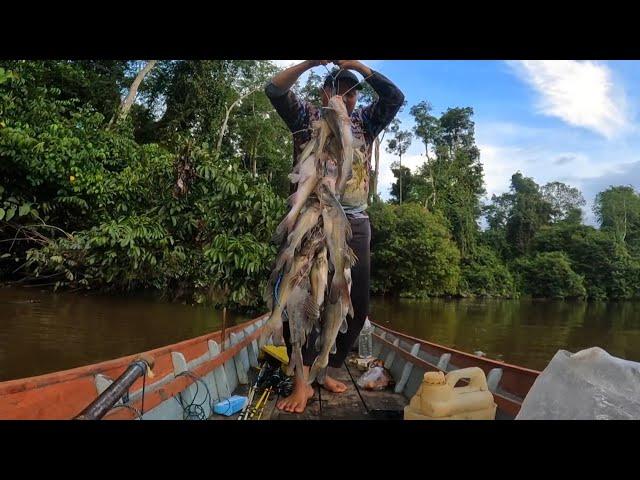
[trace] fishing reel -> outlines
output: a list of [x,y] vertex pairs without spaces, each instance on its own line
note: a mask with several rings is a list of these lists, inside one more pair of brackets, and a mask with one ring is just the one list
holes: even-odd
[[259,384],[259,388],[268,388],[270,387],[280,395],[285,397],[290,395],[293,390],[293,377],[290,377],[285,374],[280,367],[278,367],[265,376]]

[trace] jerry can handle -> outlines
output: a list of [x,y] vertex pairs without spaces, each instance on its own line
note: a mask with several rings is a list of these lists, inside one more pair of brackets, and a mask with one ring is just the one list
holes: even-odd
[[476,388],[480,391],[487,391],[488,388],[484,371],[478,367],[470,367],[450,372],[446,376],[446,383],[454,388],[457,382],[462,379],[470,379],[469,386]]

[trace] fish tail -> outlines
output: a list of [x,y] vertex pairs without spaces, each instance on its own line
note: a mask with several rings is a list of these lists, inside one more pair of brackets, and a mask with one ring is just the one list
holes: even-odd
[[299,183],[300,179],[300,174],[298,173],[292,173],[288,175],[290,182],[294,184]]
[[358,258],[353,249],[349,248],[347,248],[345,254],[345,262],[349,268],[353,267],[357,262]]
[[339,331],[343,334],[347,332],[348,330],[348,322],[346,318],[347,317],[345,317],[342,323]]
[[329,299],[330,303],[334,304],[341,298],[344,303],[344,305],[348,305],[350,302],[350,295],[348,285],[345,276],[334,273],[331,284]]
[[265,324],[263,332],[261,335],[262,340],[266,340],[272,334],[277,335],[278,330],[280,330],[280,337],[283,333],[281,332],[283,323],[282,318],[282,312],[281,308],[275,308],[271,313],[270,317]]
[[285,239],[285,238],[289,233],[291,229],[292,223],[292,218],[289,213],[282,221],[278,226],[272,237],[272,243],[277,245],[281,245]]
[[304,375],[303,364],[303,358],[301,348],[299,345],[296,345],[292,351],[292,355],[294,358],[294,365],[295,375],[301,377]]
[[310,368],[309,377],[306,383],[311,384],[315,381],[322,369],[326,368],[329,359],[326,356],[318,357],[314,360],[314,362]]

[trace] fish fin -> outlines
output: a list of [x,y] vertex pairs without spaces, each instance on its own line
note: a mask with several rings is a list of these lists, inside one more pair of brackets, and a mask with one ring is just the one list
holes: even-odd
[[314,320],[314,321],[320,317],[319,305],[313,299],[312,295],[309,295],[306,300],[304,305],[305,313],[307,314],[308,318]]
[[[346,306],[348,310],[347,309],[347,314],[353,318],[353,308],[349,288],[345,280],[344,284],[340,285],[339,289],[336,294],[336,298],[338,294],[340,295],[343,307]],[[345,320],[346,323],[346,317]],[[333,289],[333,284],[332,287]]]
[[347,241],[352,239],[353,235],[353,234],[350,222],[347,220],[345,228],[345,237]]
[[310,369],[309,376],[307,383],[310,384],[315,381],[322,369],[326,367],[328,363],[328,359],[321,359],[321,357],[316,357]]
[[331,285],[329,296],[329,303],[335,304],[341,296],[344,304],[350,304],[350,295],[349,288],[345,276],[338,276],[334,273],[332,280]]
[[[350,298],[349,297],[348,310],[347,314],[351,316],[351,318],[354,318],[354,312],[353,305]],[[346,323],[346,319],[345,317],[345,321]]]
[[282,324],[281,325],[281,326],[274,331],[273,334],[273,345],[278,346],[284,346],[285,344],[285,340],[284,340]]
[[358,258],[353,249],[349,248],[348,248],[345,254],[345,261],[349,267],[353,267],[357,262]]
[[281,245],[290,232],[293,223],[289,213],[281,222],[276,229],[272,237],[272,243],[277,245]]
[[339,332],[344,334],[345,333],[348,331],[348,323],[346,317],[345,317],[340,327]]
[[330,287],[329,296],[329,303],[335,304],[338,300],[342,290],[347,286],[344,276],[340,276],[334,273],[331,283]]
[[285,262],[284,267],[287,272],[291,270],[293,264],[294,258],[294,254],[292,253],[287,259]]
[[291,183],[295,184],[299,182],[300,180],[300,174],[298,173],[292,173],[288,175],[288,177]]
[[273,310],[271,314],[264,326],[263,331],[260,336],[261,342],[266,342],[272,334],[278,330],[282,331],[282,319],[281,314],[276,314]]
[[294,356],[295,362],[295,372],[296,376],[304,376],[304,371],[303,367],[304,367],[302,352],[300,346],[296,346],[293,350],[292,353],[293,358]]
[[284,373],[285,373],[285,375],[289,377],[294,375],[295,370],[295,366],[293,361],[290,361],[287,366]]
[[284,240],[287,233],[287,230],[286,217],[278,226],[275,231],[273,235],[271,240],[273,244],[280,245],[282,244]]

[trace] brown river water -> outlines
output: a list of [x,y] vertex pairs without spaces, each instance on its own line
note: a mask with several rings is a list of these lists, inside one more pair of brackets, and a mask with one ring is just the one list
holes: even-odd
[[[26,377],[72,368],[149,350],[221,329],[222,313],[211,308],[164,302],[146,297],[131,297],[70,293],[54,293],[31,288],[0,288],[0,381]],[[480,351],[490,358],[541,370],[559,349],[574,351],[599,345],[613,355],[640,362],[640,302],[599,303],[519,300],[400,300],[373,297],[371,307],[371,318],[385,326],[421,338],[472,353]],[[249,317],[228,313],[228,325],[245,320]]]

